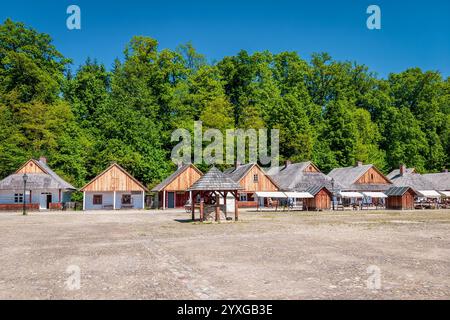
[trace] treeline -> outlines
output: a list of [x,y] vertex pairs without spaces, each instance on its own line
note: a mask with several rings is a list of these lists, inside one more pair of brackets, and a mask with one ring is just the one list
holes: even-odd
[[356,160],[373,163],[386,172],[402,163],[424,172],[439,171],[448,166],[450,151],[450,78],[443,79],[439,72],[412,68],[398,74],[390,74],[387,79],[378,79],[366,66],[350,62],[335,61],[326,53],[316,54],[307,62],[295,52],[271,53],[267,51],[250,54],[244,50],[212,64],[190,44],[182,45],[175,50],[160,49],[156,40],[136,35],[126,46],[122,57],[115,62],[111,70],[93,60],[88,60],[74,72],[69,70],[70,61],[55,48],[50,37],[20,23],[7,20],[0,26],[0,178],[8,175],[30,157],[47,156],[51,167],[77,186],[81,186],[113,161],[117,161],[138,178],[150,186],[163,178],[175,168],[170,159],[170,152],[175,143],[170,141],[172,131],[177,128],[192,128],[194,120],[202,120],[204,128],[280,128],[280,160],[289,159],[293,161],[313,160],[325,173],[335,167],[353,165]]

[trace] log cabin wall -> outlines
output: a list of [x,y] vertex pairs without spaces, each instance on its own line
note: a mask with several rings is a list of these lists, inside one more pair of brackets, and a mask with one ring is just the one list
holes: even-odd
[[387,178],[382,174],[372,167],[362,176],[355,182],[358,184],[391,184]]
[[84,191],[89,192],[114,191],[144,191],[144,189],[131,177],[119,168],[116,166],[112,166],[111,168],[99,176],[84,188]]
[[308,208],[308,210],[329,210],[331,207],[331,194],[324,188],[318,192],[314,197],[314,198],[305,199],[305,203]]

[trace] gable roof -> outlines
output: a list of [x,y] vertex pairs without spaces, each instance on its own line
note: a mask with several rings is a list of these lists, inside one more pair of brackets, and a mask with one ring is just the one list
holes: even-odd
[[[319,188],[318,192],[324,187],[332,191],[331,178],[319,171],[317,172],[305,172],[305,170],[308,166],[313,165],[318,170],[316,166],[312,162],[308,161],[308,162],[295,163],[284,166],[272,168],[267,171],[282,190],[291,191],[306,191],[313,187]],[[334,188],[340,188],[342,187],[339,182],[335,182]]]
[[33,159],[31,159],[26,162],[13,174],[0,181],[0,190],[19,190],[23,189],[23,173],[19,173],[27,164],[31,162],[41,169],[42,173],[27,173],[28,178],[27,183],[27,189],[33,190],[34,189],[54,189],[71,190],[75,191],[77,189],[69,183],[64,180],[58,175],[45,163],[41,161]]
[[[400,176],[400,169],[395,169],[391,171],[386,177],[390,180],[399,176]],[[415,173],[415,168],[406,168],[405,172],[406,174]]]
[[267,178],[277,187],[279,187],[277,182],[265,171],[256,163],[247,163],[249,164],[240,165],[236,168],[237,167],[232,167],[224,171],[224,174],[230,178],[234,181],[239,183],[252,169],[255,166],[260,169],[260,171],[264,173]]
[[243,189],[240,184],[228,177],[218,169],[216,167],[212,167],[209,171],[193,184],[187,191],[228,191],[241,190]]
[[[360,184],[356,183],[369,169],[373,168],[376,172],[385,177],[373,164],[368,164],[364,165],[360,165],[348,167],[338,168],[333,169],[328,175],[329,177],[333,178],[342,185],[345,190],[356,190],[367,191],[386,190],[391,186],[384,184]],[[388,182],[391,182],[390,179],[386,178]]]
[[140,187],[145,191],[149,191],[147,187],[146,187],[129,173],[123,168],[121,166],[114,162],[106,169],[90,181],[84,186],[79,190],[81,191],[85,191],[85,189],[95,181],[101,177],[110,170],[114,167],[116,167],[117,168],[132,180]]
[[450,173],[448,172],[441,172],[443,173],[438,173],[424,174],[423,176],[429,181],[435,185],[436,189],[436,190],[443,191],[449,191],[450,189]]
[[151,192],[157,192],[161,191],[165,188],[179,176],[189,168],[191,167],[195,170],[202,176],[203,172],[199,170],[196,166],[190,163],[189,164],[185,164],[180,167],[174,172],[161,182],[159,184],[152,188]]
[[436,186],[430,181],[422,175],[417,173],[408,173],[410,174],[406,174],[400,175],[392,179],[393,184],[397,186],[410,187],[415,191],[424,190],[437,190]]
[[414,193],[418,194],[414,191],[414,189],[408,186],[401,187],[397,186],[393,186],[386,191],[384,193],[388,196],[403,196],[407,191],[411,189]]

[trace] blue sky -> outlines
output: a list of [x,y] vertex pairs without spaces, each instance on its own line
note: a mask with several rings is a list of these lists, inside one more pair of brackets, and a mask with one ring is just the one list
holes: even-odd
[[[121,58],[124,47],[133,35],[143,35],[155,38],[160,42],[160,48],[175,48],[180,44],[191,41],[200,53],[205,54],[210,61],[218,60],[225,56],[236,54],[241,48],[250,52],[268,50],[275,53],[283,51],[295,51],[308,60],[312,52],[329,52],[336,60],[350,60],[365,64],[381,77],[385,77],[391,72],[399,72],[411,67],[440,71],[446,77],[450,75],[450,0],[409,1],[401,0],[342,0],[338,1],[250,0],[189,0],[183,1],[175,0],[119,1],[51,0],[31,1],[15,0],[2,3],[0,13],[1,21],[9,17],[51,35],[57,48],[66,56],[74,60],[74,69],[88,57],[95,58],[110,68],[115,58]],[[382,13],[382,30],[371,30],[366,29],[366,8],[373,3],[379,5]],[[82,30],[69,31],[66,27],[66,9],[71,3],[81,7]]]

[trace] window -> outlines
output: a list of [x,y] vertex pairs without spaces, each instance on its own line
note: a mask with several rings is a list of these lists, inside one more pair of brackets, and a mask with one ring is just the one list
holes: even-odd
[[128,205],[131,204],[131,195],[129,194],[125,194],[123,195],[122,196],[122,204]]
[[258,182],[259,179],[258,174],[254,174],[253,178],[253,182],[255,183],[259,183]]
[[14,202],[17,203],[23,203],[24,199],[23,198],[23,194],[21,193],[16,193],[14,196]]
[[240,194],[240,201],[246,202],[247,200],[247,194]]
[[103,196],[101,195],[94,195],[93,198],[93,205],[102,205],[103,201],[101,200],[103,200]]

